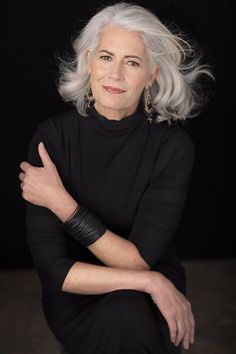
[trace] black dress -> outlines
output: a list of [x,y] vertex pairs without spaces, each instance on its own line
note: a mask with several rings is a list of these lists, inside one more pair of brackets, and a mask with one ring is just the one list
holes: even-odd
[[[89,117],[80,116],[75,109],[56,117],[51,118],[40,124],[30,143],[28,161],[37,167],[42,165],[38,154],[37,145],[42,140],[57,167],[66,189],[78,202],[93,211],[103,222],[109,230],[133,242],[144,259],[152,269],[161,272],[172,281],[181,292],[185,293],[185,272],[171,241],[177,228],[184,206],[188,184],[190,180],[195,150],[192,140],[181,127],[164,122],[149,124],[140,106],[135,113],[119,121],[107,119],[92,109]],[[42,284],[42,303],[46,319],[55,336],[70,354],[104,354],[147,353],[156,354],[177,353],[176,348],[170,341],[166,322],[153,302],[149,294],[129,289],[119,290],[104,294],[94,295],[71,294],[61,291],[62,284],[70,268],[77,260],[98,265],[105,265],[88,250],[62,231],[59,219],[47,209],[27,203],[26,218],[28,240],[33,260]]]

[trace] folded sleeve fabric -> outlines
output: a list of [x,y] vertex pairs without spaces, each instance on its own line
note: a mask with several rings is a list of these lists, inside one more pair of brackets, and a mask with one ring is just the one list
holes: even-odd
[[152,177],[140,201],[136,216],[128,239],[133,242],[141,255],[151,268],[159,259],[163,252],[170,242],[176,231],[184,208],[188,187],[191,176],[195,153],[195,147],[190,137],[181,129],[174,129],[173,133],[164,141],[162,145],[156,161],[156,167]]
[[[49,209],[31,204],[33,203],[26,202],[26,216],[27,238],[33,260],[35,266],[43,287],[48,289],[60,291],[67,274],[73,264],[77,261],[68,257],[66,250],[66,244],[65,235],[60,227],[60,221]],[[28,163],[41,168],[42,164],[38,151],[38,145],[40,141],[43,141],[54,162],[55,160],[52,150],[45,139],[40,134],[38,130],[31,140],[28,155]]]

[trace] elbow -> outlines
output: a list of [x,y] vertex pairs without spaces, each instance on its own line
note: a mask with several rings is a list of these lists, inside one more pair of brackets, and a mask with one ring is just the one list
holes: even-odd
[[71,268],[69,270],[62,284],[61,289],[62,292],[68,292],[77,293],[76,288],[77,283],[78,285],[78,280],[76,274],[77,273],[76,271],[78,268],[79,263],[77,260],[77,262],[73,264]]
[[60,258],[56,260],[55,260],[46,266],[45,266],[38,271],[38,272],[43,288],[50,290],[57,291],[66,291],[66,286],[67,282],[68,274],[72,266],[75,262],[75,261],[64,258]]

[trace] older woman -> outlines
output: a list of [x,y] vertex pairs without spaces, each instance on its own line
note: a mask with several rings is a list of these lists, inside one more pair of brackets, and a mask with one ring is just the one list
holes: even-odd
[[194,340],[194,319],[190,304],[185,295],[185,272],[171,241],[176,230],[183,210],[194,158],[194,147],[191,139],[176,122],[185,119],[196,105],[193,88],[197,75],[209,72],[197,64],[197,59],[185,63],[186,53],[191,55],[191,49],[185,41],[169,31],[157,17],[142,7],[121,3],[105,8],[93,16],[74,43],[75,60],[62,64],[59,91],[64,99],[73,103],[76,108],[40,124],[30,144],[28,160],[21,163],[20,177],[23,198],[27,201],[27,233],[33,259],[42,284],[42,299],[45,315],[52,332],[69,354],[180,353],[180,343],[187,349]]

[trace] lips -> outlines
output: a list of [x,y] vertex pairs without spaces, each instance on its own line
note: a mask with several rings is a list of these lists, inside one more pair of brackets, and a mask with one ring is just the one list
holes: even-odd
[[104,89],[108,92],[114,94],[120,94],[126,92],[126,91],[116,87],[108,86],[103,86]]

